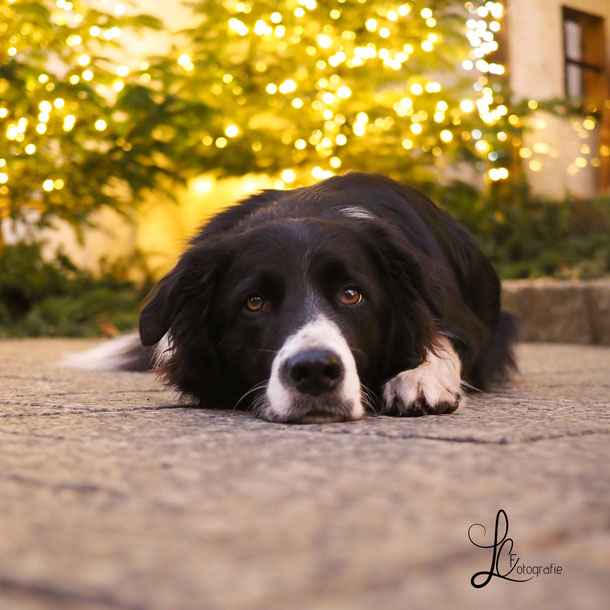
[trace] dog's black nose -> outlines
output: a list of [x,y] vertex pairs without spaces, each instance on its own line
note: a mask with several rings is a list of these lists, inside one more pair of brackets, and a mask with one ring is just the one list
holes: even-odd
[[300,392],[316,396],[333,390],[339,383],[343,375],[343,367],[339,356],[330,350],[322,349],[311,349],[298,353],[287,360],[284,368],[285,374],[284,378],[287,383],[295,386]]

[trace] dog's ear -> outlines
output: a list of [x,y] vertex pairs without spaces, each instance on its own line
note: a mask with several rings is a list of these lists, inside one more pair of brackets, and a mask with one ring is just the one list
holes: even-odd
[[444,292],[433,261],[413,248],[395,228],[385,222],[371,221],[362,225],[367,234],[370,252],[377,265],[386,285],[389,302],[388,335],[392,340],[388,350],[390,355],[392,374],[418,366],[425,358],[428,350],[433,348],[437,334],[435,320],[442,318],[444,306]]
[[175,283],[175,271],[172,271],[159,281],[149,295],[145,306],[140,313],[139,322],[139,333],[142,344],[146,347],[151,346],[159,342],[169,329],[171,320],[171,310],[172,306],[171,299],[172,290]]

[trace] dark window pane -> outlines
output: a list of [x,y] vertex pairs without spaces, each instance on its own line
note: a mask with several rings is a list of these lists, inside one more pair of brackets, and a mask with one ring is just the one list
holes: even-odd
[[567,20],[564,24],[565,32],[566,55],[568,59],[577,60],[582,60],[582,32],[580,24],[574,21]]
[[579,66],[572,64],[568,64],[566,67],[566,93],[569,98],[579,98],[583,96],[582,79],[582,70]]

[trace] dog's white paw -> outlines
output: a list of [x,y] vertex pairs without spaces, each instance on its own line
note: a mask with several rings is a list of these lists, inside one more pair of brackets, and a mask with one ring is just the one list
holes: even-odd
[[427,414],[437,414],[450,413],[456,410],[463,401],[464,395],[461,386],[461,379],[460,375],[461,363],[457,354],[447,339],[442,338],[435,354],[430,352],[425,362],[414,369],[403,371],[386,383],[383,390],[383,402],[382,413],[387,415],[404,416],[419,416]]

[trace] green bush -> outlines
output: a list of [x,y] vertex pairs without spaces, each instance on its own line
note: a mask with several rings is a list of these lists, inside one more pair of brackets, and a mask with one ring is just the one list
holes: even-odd
[[560,201],[538,200],[531,196],[525,183],[504,191],[499,189],[485,194],[468,184],[457,182],[449,186],[441,188],[428,186],[427,191],[448,211],[459,219],[472,231],[481,247],[503,279],[549,277],[564,279],[573,278],[586,279],[610,274],[610,195],[589,201]]
[[28,244],[22,243],[4,248],[0,260],[0,337],[31,336],[110,336],[135,328],[140,303],[153,283],[147,273],[143,282],[133,282],[125,277],[125,268],[105,266],[99,276],[76,268],[67,257],[60,254],[53,263],[42,260],[39,244]]

